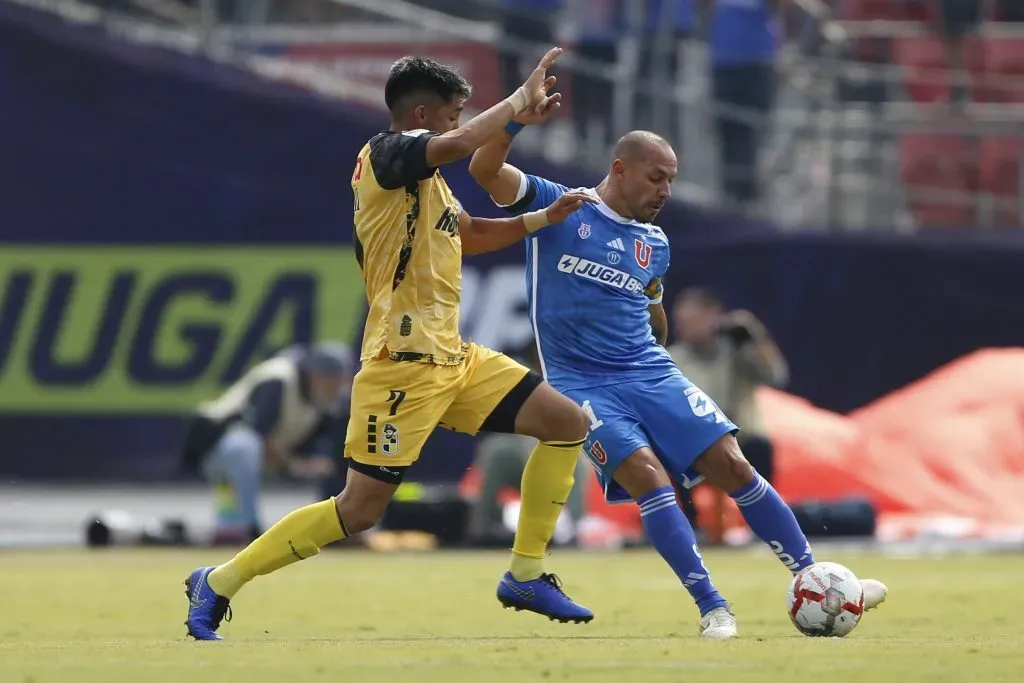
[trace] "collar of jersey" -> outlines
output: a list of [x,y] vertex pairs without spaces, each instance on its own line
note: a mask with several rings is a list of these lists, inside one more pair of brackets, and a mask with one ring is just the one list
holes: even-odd
[[634,220],[622,216],[610,208],[600,197],[595,188],[588,188],[585,191],[598,200],[596,207],[600,213],[606,217],[618,223],[626,225],[634,225],[639,226],[641,224]]

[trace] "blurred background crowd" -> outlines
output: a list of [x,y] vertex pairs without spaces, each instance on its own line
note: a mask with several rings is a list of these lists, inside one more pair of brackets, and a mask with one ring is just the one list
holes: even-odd
[[[1024,286],[1024,3],[1017,0],[3,0],[0,4],[0,287],[0,469],[8,502],[33,486],[202,488],[202,507],[120,500],[111,488],[68,509],[75,528],[92,509],[131,508],[133,513],[185,517],[204,539],[237,544],[274,520],[281,498],[331,495],[344,483],[340,446],[365,302],[352,250],[348,179],[356,152],[387,121],[381,89],[394,59],[414,52],[456,65],[475,86],[470,108],[484,109],[514,88],[551,43],[568,48],[556,71],[564,103],[555,120],[516,137],[516,165],[576,187],[599,181],[616,137],[635,127],[654,130],[673,142],[681,162],[673,200],[659,219],[674,245],[667,291],[673,359],[741,425],[747,457],[797,508],[802,523],[816,533],[885,538],[1024,539],[1024,510],[1013,490],[1024,464],[1024,315],[1019,303]],[[375,543],[508,545],[529,438],[436,434],[386,518]],[[534,362],[519,248],[466,260],[462,325],[464,336]],[[601,547],[644,542],[636,510],[607,507],[584,462],[558,539]],[[743,542],[748,536],[728,502],[698,488],[679,500],[708,541]],[[467,211],[494,216],[494,208],[458,165],[445,174]],[[32,523],[0,500],[0,546]]]
[[[313,27],[372,21],[382,42],[435,41],[472,47],[473,72],[507,90],[517,85],[540,46],[556,43],[573,48],[572,59],[565,60],[566,121],[535,142],[550,157],[601,167],[611,141],[630,128],[651,128],[665,135],[685,153],[687,161],[678,191],[691,200],[727,205],[792,225],[829,225],[863,229],[883,222],[901,227],[1021,226],[1020,119],[1013,106],[1024,102],[1024,8],[1013,0],[474,0],[423,0],[377,3],[322,0],[220,0],[208,21],[242,27],[264,27],[245,46],[258,50],[282,39],[271,27],[299,25]],[[201,22],[201,0],[98,0],[100,6],[141,17]],[[368,74],[372,66],[301,48],[308,39],[292,33],[297,54],[349,75]],[[427,20],[415,16],[420,9],[439,13]]]

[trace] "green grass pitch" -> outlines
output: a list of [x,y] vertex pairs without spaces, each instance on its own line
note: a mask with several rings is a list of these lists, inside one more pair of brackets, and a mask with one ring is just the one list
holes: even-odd
[[847,639],[804,639],[789,623],[784,606],[788,574],[768,553],[708,552],[704,559],[719,587],[733,602],[742,637],[732,642],[705,642],[697,636],[695,608],[672,574],[652,551],[616,554],[556,553],[548,564],[562,576],[571,595],[594,609],[598,616],[590,625],[560,625],[524,612],[502,611],[493,594],[506,557],[499,553],[377,554],[333,551],[255,582],[234,600],[234,622],[223,625],[224,643],[195,643],[184,638],[185,600],[182,582],[190,568],[225,558],[223,551],[4,551],[0,556],[0,683],[380,683],[384,682],[493,683],[538,681],[697,682],[863,681],[873,683],[1024,681],[1024,556],[895,559],[863,554],[822,557],[844,563],[860,575],[886,580],[891,594],[882,609],[869,613]]

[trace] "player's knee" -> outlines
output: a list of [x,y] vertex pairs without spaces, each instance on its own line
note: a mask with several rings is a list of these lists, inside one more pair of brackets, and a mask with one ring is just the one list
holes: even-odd
[[346,498],[344,490],[341,495],[335,496],[335,505],[339,518],[350,536],[372,528],[378,521],[383,512],[373,506],[354,504],[351,496]]
[[648,448],[643,448],[629,455],[615,471],[613,477],[616,482],[621,486],[635,499],[639,498],[658,489],[672,484],[664,467],[652,451]]
[[755,477],[755,470],[742,454],[742,452],[737,451],[735,455],[730,455],[728,463],[728,476],[731,481],[726,489],[729,494],[733,493],[751,483]]
[[577,442],[586,438],[589,425],[589,421],[584,411],[570,399],[563,397],[550,410],[545,412],[545,416],[542,422],[542,429],[543,435],[539,437],[541,441],[550,442]]
[[755,476],[755,471],[743,454],[734,436],[727,436],[715,443],[702,458],[706,459],[710,466],[710,473],[706,476],[711,483],[731,494],[752,482]]

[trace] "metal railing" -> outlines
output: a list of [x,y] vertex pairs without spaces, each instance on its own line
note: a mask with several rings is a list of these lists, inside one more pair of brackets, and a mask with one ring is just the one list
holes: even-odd
[[[907,69],[888,60],[856,60],[857,41],[871,37],[885,40],[924,35],[922,24],[837,22],[820,0],[799,0],[785,22],[792,28],[775,64],[779,85],[774,109],[768,117],[712,101],[710,60],[700,24],[692,37],[680,40],[673,29],[674,2],[666,0],[654,35],[644,32],[643,0],[629,0],[615,43],[596,47],[584,41],[580,14],[597,5],[591,0],[563,0],[564,12],[555,17],[531,14],[499,0],[320,0],[297,4],[225,0],[90,0],[91,5],[105,7],[101,20],[122,37],[196,51],[384,112],[381,90],[391,60],[407,52],[418,52],[460,65],[478,88],[474,104],[482,108],[512,89],[552,41],[571,47],[558,66],[567,101],[560,118],[546,126],[526,129],[516,144],[558,163],[574,163],[598,172],[606,167],[614,138],[633,127],[651,128],[671,139],[680,151],[681,171],[675,195],[691,202],[729,206],[791,226],[829,226],[835,229],[912,229],[940,221],[945,205],[950,218],[981,226],[1022,221],[1021,193],[994,192],[977,179],[986,174],[988,136],[1019,136],[1024,115],[1019,107],[964,103],[923,105],[911,102],[906,90]],[[723,167],[715,128],[718,120],[739,121],[764,130],[762,153],[756,167]],[[963,183],[947,172],[927,173],[915,167],[935,162],[906,141],[907,135],[930,131],[955,141]],[[722,193],[723,176],[752,178],[761,188],[760,200],[740,206]],[[16,0],[26,4],[87,7],[76,0]],[[945,82],[964,74],[934,70],[921,76]],[[1005,35],[1013,29],[985,25],[983,35]],[[1001,86],[1024,89],[1011,78]]]

